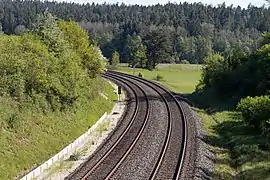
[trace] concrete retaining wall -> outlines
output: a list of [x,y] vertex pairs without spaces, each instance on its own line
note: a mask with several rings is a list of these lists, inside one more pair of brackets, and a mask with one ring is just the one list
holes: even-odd
[[61,159],[69,156],[76,151],[78,144],[86,140],[86,139],[90,134],[90,133],[94,131],[94,129],[101,124],[106,117],[107,116],[107,112],[105,112],[103,116],[86,132],[83,134],[73,142],[66,147],[58,153],[45,162],[41,165],[20,179],[23,180],[30,180],[35,178],[41,174],[44,171],[50,167]]

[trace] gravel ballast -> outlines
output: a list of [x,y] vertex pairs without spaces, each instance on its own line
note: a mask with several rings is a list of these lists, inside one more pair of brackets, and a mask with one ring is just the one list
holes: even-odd
[[[126,85],[126,89],[130,97],[125,115],[123,115],[118,127],[107,140],[85,164],[79,167],[77,171],[68,176],[68,179],[80,179],[85,176],[88,179],[104,179],[110,177],[110,179],[149,179],[150,177],[156,179],[173,179],[178,176],[178,171],[181,172],[179,179],[210,179],[214,169],[212,160],[214,157],[209,148],[203,141],[205,134],[198,118],[189,105],[182,100],[175,100],[173,96],[165,90],[157,85],[141,79],[117,73],[109,73],[105,75],[123,86]],[[110,152],[106,153],[117,140],[118,142]],[[125,131],[125,128],[127,133],[123,134],[122,138],[118,140],[119,135]],[[138,108],[138,114],[132,118],[135,112]],[[95,163],[102,159],[98,165]],[[127,111],[132,108],[134,111]],[[186,153],[182,157],[182,152]],[[142,136],[136,137],[137,134]]]
[[[181,168],[181,175],[178,179],[211,179],[211,175],[213,174],[214,170],[214,162],[213,164],[214,155],[211,151],[210,148],[203,140],[205,137],[205,133],[202,128],[201,123],[196,114],[186,102],[180,99],[179,103],[181,107],[186,118],[188,135],[187,136],[187,144],[184,159],[183,165]],[[149,174],[141,175],[143,174],[139,172],[144,170],[145,173],[149,167],[146,166],[145,168],[139,166],[135,166],[136,162],[141,160],[133,161],[137,158],[133,158],[128,161],[126,161],[124,165],[122,170],[119,170],[120,173],[118,173],[115,179],[132,179],[136,178],[143,179],[149,179]],[[166,175],[170,170],[172,166],[165,166],[169,170],[161,172],[162,176],[156,176],[155,179],[172,179],[171,176]],[[129,166],[134,166],[131,170],[136,171],[133,169],[137,169],[137,173],[132,173],[128,170]],[[140,153],[145,151],[139,151],[132,156],[140,156]],[[140,161],[146,161],[151,162],[148,158],[143,159]],[[147,150],[147,152],[151,151],[155,152],[155,148]],[[166,165],[166,159],[161,163]],[[171,111],[173,112],[173,109],[171,109],[173,106],[170,107]],[[173,115],[177,115],[174,112]],[[173,138],[177,138],[174,135]],[[175,160],[172,157],[171,160]],[[120,177],[118,174],[122,174]],[[147,164],[146,162],[143,163]],[[157,112],[157,110],[154,111]]]
[[146,91],[150,101],[151,105],[151,109],[149,118],[149,122],[143,134],[139,140],[136,146],[128,156],[123,164],[122,164],[114,175],[112,179],[147,179],[149,176],[149,172],[151,173],[153,167],[157,158],[162,147],[163,142],[165,138],[168,120],[166,108],[164,102],[159,99],[159,94],[149,87],[141,83],[140,86]]

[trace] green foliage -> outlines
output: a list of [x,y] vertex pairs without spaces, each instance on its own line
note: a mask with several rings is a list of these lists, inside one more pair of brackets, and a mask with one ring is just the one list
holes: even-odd
[[65,36],[65,40],[68,41],[71,46],[71,47],[80,57],[81,65],[88,70],[90,77],[94,77],[98,74],[102,72],[102,68],[103,70],[106,64],[103,57],[98,48],[93,44],[89,45],[88,33],[84,30],[80,28],[79,24],[73,21],[71,21],[67,22],[62,20],[58,22],[59,27],[64,34]]
[[233,55],[224,58],[219,55],[215,55],[211,56],[206,59],[206,65],[203,71],[203,74],[200,86],[202,85],[206,88],[214,88],[220,93],[224,95],[231,95],[240,98],[248,96],[258,96],[267,94],[270,88],[269,78],[270,64],[270,44],[266,44],[252,54],[248,55],[239,48],[232,51]]
[[105,131],[108,131],[109,123],[110,122],[106,121],[102,123],[97,127],[96,132],[99,132],[97,133],[101,134]]
[[[98,76],[103,69],[104,59],[98,47],[93,44],[89,45],[86,31],[82,30],[77,23],[71,21],[67,22],[62,21],[58,21],[56,17],[47,12],[39,16],[31,31],[27,31],[16,36],[2,34],[0,40],[0,147],[0,157],[1,161],[0,166],[0,179],[12,179],[22,171],[27,170],[44,161],[50,157],[76,138],[97,120],[104,112],[109,111],[113,103],[112,87]],[[103,97],[99,96],[99,91],[104,91],[110,100],[105,100]]]
[[270,32],[265,32],[264,34],[263,32],[261,43],[260,42],[261,46],[267,45],[265,44],[270,44]]
[[0,103],[2,104],[0,107],[0,127],[7,129],[11,131],[19,126],[21,117],[20,110],[20,108],[19,103],[10,98],[4,97],[0,97]]
[[60,21],[59,28],[55,17],[48,13],[45,13],[38,16],[37,21],[34,27],[33,33],[25,33],[20,36],[11,36],[3,35],[0,39],[0,75],[0,95],[3,96],[11,97],[22,104],[27,103],[33,103],[37,105],[36,107],[46,111],[50,109],[55,110],[61,110],[75,106],[84,98],[93,98],[89,94],[91,81],[90,77],[94,77],[102,71],[104,61],[98,48],[93,45],[89,46],[87,33],[80,28],[77,23]]
[[129,63],[132,67],[136,65],[138,67],[144,68],[146,65],[147,58],[146,57],[146,47],[143,45],[142,40],[140,36],[128,36],[127,41],[126,52],[127,50],[128,61]]
[[205,38],[200,36],[195,40],[196,46],[196,50],[195,52],[196,56],[194,58],[196,59],[197,63],[202,64],[204,63],[204,59],[212,54],[212,43],[210,39],[209,38]]
[[267,127],[269,128],[265,128],[263,131],[264,136],[265,135],[267,140],[266,143],[266,148],[267,146],[270,150],[270,120],[269,120],[267,121],[266,122],[266,127]]
[[[91,38],[90,43],[96,42],[102,50],[104,55],[109,59],[114,51],[119,52],[121,61],[125,63],[129,63],[134,60],[129,58],[129,53],[127,48],[129,45],[129,37],[141,36],[143,45],[149,44],[146,37],[152,31],[158,30],[168,42],[166,46],[168,55],[164,58],[160,59],[162,63],[174,62],[178,59],[185,59],[194,64],[203,63],[204,58],[211,53],[218,53],[225,57],[231,55],[231,48],[238,46],[246,52],[252,53],[257,47],[261,33],[270,31],[269,7],[265,6],[260,7],[250,6],[246,8],[234,7],[224,3],[217,7],[213,7],[199,3],[169,3],[158,6],[142,6],[130,5],[96,4],[84,4],[36,1],[18,1],[7,0],[1,1],[0,8],[0,19],[3,26],[3,31],[8,34],[20,33],[24,28],[29,29],[35,21],[37,14],[45,12],[47,7],[49,7],[48,11],[62,19],[80,22],[81,27],[88,31]],[[51,41],[51,45],[56,45]]]
[[189,61],[185,60],[181,60],[180,63],[181,64],[190,64]]
[[202,79],[202,83],[207,87],[212,87],[217,86],[222,83],[219,78],[223,77],[222,76],[222,74],[226,73],[226,67],[223,66],[226,65],[226,64],[224,59],[225,58],[218,54],[213,54],[206,58],[205,63],[205,67],[203,68]]
[[143,76],[143,74],[141,72],[137,75],[142,78]]
[[268,96],[259,96],[261,97],[257,97],[251,98],[253,97],[247,97],[241,100],[237,106],[237,110],[241,111],[245,121],[250,125],[255,127],[256,128],[260,128],[261,131],[265,131],[263,130],[270,128],[268,121],[270,120],[270,97]]
[[2,23],[0,21],[0,35],[3,34],[2,27]]
[[[211,151],[215,152],[216,156],[215,167],[215,171],[212,179],[261,179],[266,180],[269,178],[270,164],[270,152],[266,145],[268,142],[266,137],[261,135],[261,133],[246,125],[242,119],[241,113],[236,112],[232,111],[223,111],[209,115],[202,110],[198,110],[205,128],[207,131],[207,136],[205,139],[207,143],[211,145]],[[222,105],[223,101],[219,103]]]
[[33,25],[33,31],[39,35],[44,43],[48,46],[49,50],[49,51],[53,53],[55,57],[60,57],[66,52],[66,48],[68,48],[68,44],[67,43],[64,39],[64,35],[62,31],[60,29],[57,24],[56,17],[51,14],[47,12],[46,12],[42,14],[38,14],[37,17],[36,21]]
[[164,76],[163,76],[159,74],[158,74],[155,79],[155,80],[159,81],[163,81],[164,80]]
[[[89,86],[91,86],[90,94],[94,93],[94,97],[90,100],[86,99],[80,104],[78,104],[76,109],[63,112],[56,112],[49,111],[45,113],[36,110],[35,104],[26,105],[28,104],[19,105],[21,104],[12,98],[0,97],[0,125],[1,129],[0,134],[0,179],[2,180],[14,179],[14,177],[31,169],[44,162],[62,149],[86,131],[90,127],[106,112],[110,112],[114,102],[117,98],[113,92],[113,88],[106,80],[95,78]],[[110,99],[108,100],[98,95],[98,82],[102,92]]]
[[170,47],[170,43],[166,37],[161,31],[160,29],[156,29],[151,31],[146,35],[145,39],[147,50],[147,61],[146,65],[148,69],[155,69],[156,66],[164,60],[162,59],[168,59],[168,58],[170,55],[171,51]]
[[80,156],[79,152],[74,152],[71,156],[70,154],[69,161],[78,161],[80,157]]
[[111,64],[113,68],[117,68],[119,65],[120,61],[120,57],[119,53],[115,51],[112,55]]
[[28,31],[28,29],[23,25],[19,25],[14,29],[14,33],[18,35],[20,35]]

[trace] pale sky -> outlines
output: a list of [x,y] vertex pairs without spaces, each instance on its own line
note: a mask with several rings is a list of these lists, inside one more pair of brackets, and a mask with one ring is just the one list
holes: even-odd
[[[92,2],[99,3],[103,4],[102,3],[106,2],[112,4],[110,3],[115,3],[119,2],[120,5],[123,1],[126,4],[131,4],[150,5],[160,3],[160,4],[164,4],[168,2],[169,0],[55,0],[60,2],[63,1],[68,2],[85,3],[89,3],[91,4]],[[229,7],[232,3],[235,6],[241,5],[239,6],[243,7],[247,7],[250,2],[252,5],[261,6],[266,2],[263,0],[186,0],[186,2],[191,2],[189,3],[197,2],[201,2],[204,4],[210,4],[215,5],[222,4],[224,1]],[[180,2],[184,2],[184,0],[170,0],[171,3],[172,2],[176,2],[176,3]]]

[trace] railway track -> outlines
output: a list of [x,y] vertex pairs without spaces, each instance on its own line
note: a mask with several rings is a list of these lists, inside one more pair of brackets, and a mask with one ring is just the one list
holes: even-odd
[[[123,86],[128,91],[132,101],[135,105],[134,111],[130,111],[130,120],[127,118],[122,119],[129,122],[124,128],[118,136],[114,137],[109,148],[96,158],[92,157],[65,179],[154,179],[180,179],[186,148],[186,144],[187,134],[185,116],[180,105],[173,95],[166,89],[160,85],[140,78],[125,74],[114,72],[108,72],[103,76]],[[158,126],[157,131],[153,130],[153,125]],[[155,117],[154,114],[160,114],[160,117]],[[96,154],[100,153],[97,150]],[[146,164],[144,161],[148,161]]]

